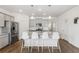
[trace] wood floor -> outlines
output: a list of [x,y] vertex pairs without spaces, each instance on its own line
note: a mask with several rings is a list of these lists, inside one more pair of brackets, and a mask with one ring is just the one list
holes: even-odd
[[29,47],[29,48],[24,46],[23,44],[23,40],[20,40],[14,44],[7,46],[1,49],[0,48],[0,53],[59,53],[59,49],[56,47],[52,47],[54,48],[50,47],[46,46],[47,47],[39,47],[39,48],[36,46]]
[[30,48],[26,47],[24,48],[23,49],[23,53],[59,53],[59,49],[55,47],[56,48],[48,47],[28,47]]
[[22,44],[23,40],[20,40],[15,43],[7,46],[1,49],[0,48],[0,53],[21,53],[22,51],[23,42]]
[[67,41],[65,40],[59,39],[58,44],[59,42],[58,46],[59,44],[59,47],[52,47],[54,48],[46,46],[40,47],[35,46],[29,47],[29,48],[24,46],[23,40],[20,40],[14,44],[4,47],[6,48],[0,49],[0,53],[79,53],[79,48],[73,45]]
[[75,46],[66,40],[62,39],[61,39],[57,42],[59,42],[59,46],[60,46],[61,53],[79,53],[79,48]]

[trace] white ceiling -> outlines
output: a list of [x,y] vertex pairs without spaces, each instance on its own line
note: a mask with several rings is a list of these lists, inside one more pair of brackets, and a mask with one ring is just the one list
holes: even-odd
[[46,5],[34,5],[32,8],[32,5],[0,5],[0,8],[2,8],[8,11],[13,12],[21,13],[25,14],[29,16],[32,16],[33,13],[33,16],[58,16],[72,8],[76,6],[72,5],[54,5],[50,6]]

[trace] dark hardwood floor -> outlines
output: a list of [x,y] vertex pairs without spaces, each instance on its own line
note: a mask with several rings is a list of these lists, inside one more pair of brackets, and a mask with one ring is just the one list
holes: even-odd
[[59,39],[59,42],[58,40],[61,52],[62,53],[79,53],[79,48],[73,45],[66,40],[62,39]]
[[23,40],[20,40],[15,43],[11,45],[9,45],[1,49],[0,48],[0,53],[22,53]]
[[59,49],[58,48],[46,47],[28,47],[30,48],[26,47],[24,48],[23,49],[23,53],[59,53]]
[[56,48],[52,47],[54,48],[46,46],[44,47],[40,47],[34,46],[27,48],[29,47],[24,47],[23,44],[23,40],[20,40],[15,43],[11,45],[9,45],[1,49],[0,48],[0,53],[59,53],[59,49],[55,47]]
[[23,40],[20,40],[14,44],[4,47],[6,48],[0,49],[0,53],[79,53],[79,48],[73,45],[67,41],[63,39],[59,39],[58,44],[59,42],[58,46],[59,44],[59,47],[52,47],[54,48],[46,46],[42,47],[41,46],[39,47],[35,46],[29,47],[29,48],[24,46],[23,44]]

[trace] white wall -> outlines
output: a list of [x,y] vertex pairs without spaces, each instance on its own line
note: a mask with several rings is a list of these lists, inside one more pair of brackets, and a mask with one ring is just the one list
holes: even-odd
[[63,14],[56,19],[57,27],[57,29],[64,38],[76,46],[79,47],[79,22],[78,24],[74,24],[74,19],[75,17],[79,17],[79,6],[78,6],[76,7],[75,7],[68,11]]
[[22,32],[30,30],[29,29],[29,17],[23,14],[13,13],[14,17],[15,17],[15,21],[19,23],[19,38],[21,38]]

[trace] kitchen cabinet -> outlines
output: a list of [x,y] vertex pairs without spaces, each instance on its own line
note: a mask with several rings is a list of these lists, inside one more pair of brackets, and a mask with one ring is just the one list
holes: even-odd
[[13,16],[5,15],[5,20],[8,21],[14,21],[14,17]]
[[10,21],[10,16],[9,15],[5,15],[5,19],[6,21]]
[[13,21],[14,21],[14,17],[10,16],[10,20]]
[[8,45],[9,41],[8,36],[8,34],[4,35],[0,35],[0,49]]
[[4,14],[0,13],[0,27],[3,27],[4,25]]
[[[45,19],[42,17],[38,17],[34,19],[29,19],[30,22],[29,27],[30,30],[37,30],[37,32],[39,28],[39,31],[44,30],[45,31],[49,31],[49,26],[47,26],[51,24],[49,19]],[[40,25],[41,23],[41,27]],[[51,29],[51,26],[50,27]],[[40,30],[40,28],[41,28],[41,29]]]

